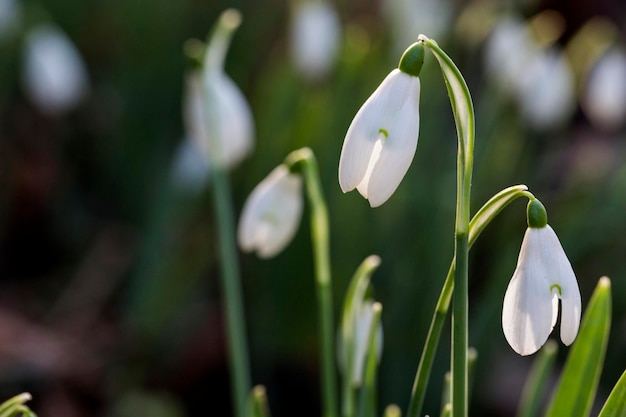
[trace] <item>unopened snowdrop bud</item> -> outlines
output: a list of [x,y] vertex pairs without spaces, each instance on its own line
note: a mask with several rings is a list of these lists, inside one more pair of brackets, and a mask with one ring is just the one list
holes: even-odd
[[260,258],[270,258],[276,255],[286,247],[295,235],[302,216],[303,206],[302,177],[298,174],[291,173],[285,164],[281,164],[270,173],[251,193],[244,205],[238,228],[238,239],[239,245],[243,251],[248,252],[256,251]]
[[547,223],[547,217],[545,209],[539,200],[534,199],[529,202],[527,210],[528,228],[523,240],[517,266],[505,294],[503,306],[502,323],[504,334],[511,347],[520,355],[529,355],[539,350],[547,340],[556,323],[560,299],[561,303],[561,325],[560,336],[563,343],[569,346],[574,340],[578,331],[581,314],[581,299],[576,277],[558,238],[553,230]]
[[[355,386],[361,386],[363,378],[363,374],[368,354],[368,343],[370,330],[374,314],[374,303],[371,299],[363,302],[359,309],[355,314],[355,344],[353,371],[352,381]],[[383,334],[382,325],[379,325],[376,331],[376,357],[379,362],[382,353],[383,345]]]
[[343,193],[348,192],[356,188],[363,197],[367,199],[372,207],[380,206],[390,197],[397,188],[412,162],[418,142],[419,124],[420,73],[424,57],[424,50],[422,42],[417,42],[407,49],[400,60],[399,67],[391,72],[358,111],[348,130],[344,141],[339,164],[339,182]]
[[316,80],[326,76],[335,62],[340,44],[340,25],[336,10],[329,2],[322,0],[305,0],[296,2],[293,9],[290,33],[290,51],[296,69],[307,79]]
[[582,103],[582,107],[592,123],[606,130],[615,130],[621,127],[626,119],[626,52],[622,49],[615,48],[600,58],[590,73],[587,79]]
[[42,111],[49,114],[57,114],[65,112],[75,106],[86,94],[88,90],[88,76],[83,62],[78,52],[73,44],[61,30],[54,26],[48,24],[38,26],[30,30],[26,37],[26,42],[24,50],[24,65],[22,77],[25,92],[35,105]]

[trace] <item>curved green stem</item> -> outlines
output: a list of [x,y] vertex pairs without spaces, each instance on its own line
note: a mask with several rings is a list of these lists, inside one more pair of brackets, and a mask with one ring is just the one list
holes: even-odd
[[[420,360],[413,385],[410,403],[407,414],[408,417],[421,417],[423,402],[431,370],[442,329],[449,307],[454,287],[455,260],[453,259],[437,302]],[[470,248],[487,225],[509,204],[520,197],[534,198],[525,185],[517,185],[505,189],[498,193],[485,203],[472,219],[470,223],[468,244]]]
[[329,223],[326,203],[322,191],[317,163],[313,152],[308,148],[303,148],[290,153],[285,162],[289,167],[300,166],[306,185],[307,193],[311,211],[311,233],[315,270],[316,289],[319,309],[318,314],[320,329],[322,366],[322,385],[324,417],[337,417],[337,385],[334,364],[334,335],[332,285],[330,267]]

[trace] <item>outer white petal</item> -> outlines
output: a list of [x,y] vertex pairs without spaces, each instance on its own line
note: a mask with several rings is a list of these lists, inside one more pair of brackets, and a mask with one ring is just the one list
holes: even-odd
[[590,73],[586,82],[585,91],[581,104],[583,109],[592,122],[606,129],[614,130],[623,125],[626,120],[626,52],[622,49],[615,48],[600,58]]
[[581,314],[581,297],[577,281],[574,272],[568,259],[556,234],[548,224],[545,228],[535,229],[538,238],[538,242],[541,247],[541,261],[545,267],[548,281],[550,286],[554,284],[558,285],[560,289],[559,297],[561,300],[562,311],[561,318],[561,339],[565,345],[571,344],[574,340],[577,334],[579,326]]
[[78,51],[66,35],[59,29],[51,25],[42,25],[31,30],[27,35],[24,56],[23,84],[26,92],[30,98],[42,111],[52,114],[60,113],[68,110],[79,102],[85,95],[88,89],[88,79],[86,69]]
[[244,205],[238,229],[238,239],[240,247],[247,252],[255,250],[260,257],[267,258],[277,255],[291,241],[296,232],[301,219],[303,206],[302,187],[302,178],[298,175],[290,174],[286,166],[280,165],[269,174],[253,191]]
[[520,355],[528,355],[536,352],[546,341],[551,331],[551,323],[553,311],[552,296],[549,289],[549,285],[545,278],[546,272],[542,262],[538,262],[540,248],[537,243],[538,237],[536,233],[537,229],[528,228],[524,237],[516,269],[504,296],[502,323],[504,334],[511,347]]
[[343,193],[353,190],[361,183],[369,165],[373,149],[383,126],[389,126],[388,119],[391,116],[388,111],[388,107],[401,98],[393,95],[399,91],[398,85],[405,85],[407,75],[395,68],[386,78],[362,106],[357,113],[348,129],[343,145],[339,165],[339,182]]
[[[394,96],[399,100],[388,107],[385,122],[389,124],[381,126],[390,134],[384,142],[378,158],[372,170],[367,187],[367,197],[372,207],[377,207],[384,203],[395,191],[408,170],[415,154],[418,140],[419,126],[419,112],[420,82],[419,78],[410,76],[402,73],[403,82],[395,85],[396,89]],[[402,106],[397,109],[396,103]]]
[[340,25],[338,16],[332,5],[325,1],[315,0],[307,0],[296,5],[292,19],[290,42],[291,54],[297,69],[306,77],[310,79],[318,79],[326,75],[335,61],[340,42]]

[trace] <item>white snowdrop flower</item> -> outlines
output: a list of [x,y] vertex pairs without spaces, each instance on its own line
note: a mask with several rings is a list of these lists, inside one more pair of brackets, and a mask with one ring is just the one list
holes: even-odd
[[356,188],[363,197],[367,199],[372,207],[380,206],[394,193],[411,164],[417,147],[419,128],[419,111],[420,83],[419,76],[424,56],[423,45],[419,42],[409,47],[400,60],[399,68],[391,72],[358,111],[347,132],[342,148],[339,165],[339,182],[343,193],[348,192]]
[[[220,70],[216,70],[208,77],[197,71],[190,72],[186,78],[186,88],[183,106],[183,113],[187,134],[213,165],[231,169],[238,165],[253,149],[254,126],[252,113],[244,96],[231,79]],[[206,104],[208,99],[211,104],[209,113]],[[209,133],[216,135],[215,140],[209,138]]]
[[592,123],[607,130],[616,130],[620,128],[626,119],[626,52],[621,48],[614,48],[601,57],[591,71],[586,81],[585,89],[582,101],[582,107]]
[[494,78],[498,83],[508,94],[512,94],[518,90],[524,72],[530,59],[536,52],[536,47],[533,42],[528,26],[524,21],[516,17],[508,16],[498,21],[486,42],[484,59],[486,70],[489,76]]
[[543,346],[554,327],[558,316],[559,300],[561,304],[561,321],[560,336],[563,343],[569,345],[574,341],[579,328],[581,313],[581,298],[576,278],[570,263],[554,231],[547,223],[547,217],[544,206],[537,200],[531,200],[528,206],[528,228],[523,240],[517,266],[506,291],[503,304],[502,323],[504,334],[511,347],[520,355],[531,355]]
[[297,174],[292,174],[286,165],[281,164],[270,173],[252,192],[244,204],[238,228],[238,239],[239,245],[243,251],[248,252],[256,251],[260,258],[271,258],[283,250],[289,243],[296,233],[302,216],[303,206],[302,177]]
[[89,88],[87,72],[78,51],[69,39],[61,30],[54,26],[47,24],[38,26],[30,30],[26,37],[24,52],[24,64],[22,79],[26,94],[41,111],[50,114],[56,114],[64,112],[75,106],[86,94]]
[[522,117],[531,127],[541,130],[548,129],[562,125],[572,116],[575,109],[575,98],[574,77],[571,69],[562,52],[552,49],[543,49],[532,55],[531,59],[524,66],[524,71],[516,95]]
[[336,11],[331,4],[323,0],[307,0],[295,2],[290,29],[290,52],[296,69],[307,79],[315,80],[325,77],[335,63],[340,44],[341,31],[339,19]]
[[[365,365],[367,360],[368,352],[369,333],[374,314],[373,307],[375,303],[371,300],[365,300],[355,314],[354,351],[354,360],[352,381],[355,386],[360,386],[362,382]],[[376,357],[379,362],[382,353],[383,345],[383,334],[382,325],[378,325],[376,332]]]

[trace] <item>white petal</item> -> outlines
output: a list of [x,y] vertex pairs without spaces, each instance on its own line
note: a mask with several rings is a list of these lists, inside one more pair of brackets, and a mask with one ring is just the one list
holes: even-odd
[[504,333],[508,342],[515,351],[521,355],[528,355],[536,352],[546,341],[551,331],[551,323],[553,312],[552,296],[545,278],[545,271],[541,262],[537,262],[539,248],[536,244],[537,236],[534,232],[538,229],[528,228],[524,237],[516,269],[504,296],[502,323]]
[[559,296],[554,292],[553,291],[552,300],[552,313],[551,326],[550,331],[552,332],[556,324],[558,318],[559,302]]
[[52,114],[66,111],[77,104],[85,95],[88,89],[88,81],[86,69],[78,51],[67,36],[59,29],[51,25],[42,25],[31,30],[27,35],[24,53],[24,66],[23,79],[24,87],[31,100],[43,111]]
[[339,165],[339,182],[343,193],[353,190],[361,183],[367,171],[374,146],[379,136],[381,127],[389,125],[388,118],[392,116],[389,112],[389,106],[401,99],[397,94],[407,83],[406,77],[410,77],[396,68],[386,77],[380,85],[362,106],[357,113],[348,129],[342,148]]
[[[369,337],[369,333],[373,317],[373,302],[369,300],[364,302],[358,312],[356,312],[355,329],[355,339],[354,344],[355,348],[353,372],[353,383],[359,387],[363,378],[363,372],[367,358],[367,352]],[[382,353],[383,335],[382,325],[379,325],[377,329],[376,355],[379,361]]]
[[249,252],[255,250],[260,257],[267,258],[277,255],[291,241],[297,230],[301,218],[303,206],[302,189],[302,180],[300,176],[291,174],[285,165],[280,165],[269,174],[267,178],[257,185],[248,198],[243,208],[238,230],[238,241],[242,250]]
[[581,297],[577,281],[574,272],[568,259],[556,234],[551,227],[548,225],[541,229],[536,229],[539,236],[540,234],[541,254],[542,262],[546,267],[548,281],[550,285],[557,284],[560,289],[560,296],[562,309],[561,320],[561,339],[565,345],[571,344],[577,335],[581,313]]
[[407,77],[408,82],[404,91],[407,96],[401,100],[402,106],[399,110],[393,112],[394,116],[387,126],[382,126],[390,133],[383,145],[379,156],[372,171],[367,187],[367,197],[372,207],[377,207],[384,203],[395,191],[408,170],[415,154],[418,140],[419,126],[419,112],[420,82],[418,77]]

